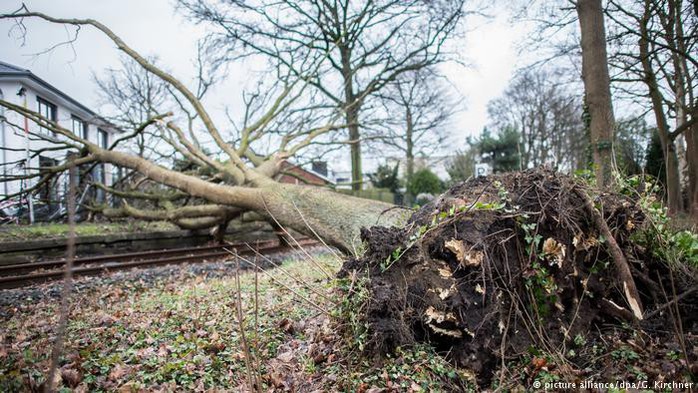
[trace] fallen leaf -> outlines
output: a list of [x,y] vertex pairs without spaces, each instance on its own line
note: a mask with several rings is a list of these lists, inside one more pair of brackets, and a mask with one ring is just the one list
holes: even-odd
[[448,298],[451,294],[451,288],[447,289],[443,288],[439,288],[438,291],[439,291],[439,295],[438,295],[441,300],[444,300]]
[[552,265],[554,264],[561,268],[566,254],[566,247],[552,238],[547,238],[543,244],[543,252],[546,256]]
[[61,368],[61,377],[65,384],[71,388],[75,388],[81,383],[83,378],[81,374],[77,370],[70,368]]
[[283,318],[279,323],[279,327],[285,332],[289,334],[293,334],[295,330],[294,327],[293,321],[287,318]]
[[464,255],[466,251],[464,242],[460,240],[452,239],[445,242],[445,248],[449,250],[455,254],[457,259],[461,262],[464,260]]
[[439,274],[443,277],[451,277],[452,273],[449,269],[444,267],[439,267],[438,270]]
[[277,359],[282,362],[287,363],[292,361],[294,356],[293,352],[289,351],[281,354],[277,355],[276,359]]
[[118,381],[128,374],[129,370],[128,366],[124,366],[119,364],[114,367],[110,372],[108,378],[113,381]]
[[481,251],[468,250],[464,242],[460,240],[455,239],[451,239],[445,243],[445,247],[456,255],[456,257],[460,264],[466,267],[472,267],[479,266],[482,262],[484,255]]
[[548,361],[544,358],[538,357],[534,357],[531,362],[534,367],[538,370],[546,366],[547,362]]
[[434,321],[438,323],[443,323],[441,322],[448,321],[455,322],[456,319],[454,314],[450,312],[443,312],[436,310],[433,306],[429,306],[425,312],[425,319],[427,323]]

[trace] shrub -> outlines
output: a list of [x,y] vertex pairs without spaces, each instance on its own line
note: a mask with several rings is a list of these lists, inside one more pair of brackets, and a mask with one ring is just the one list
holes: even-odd
[[423,193],[432,194],[440,194],[442,189],[442,183],[438,176],[427,168],[416,171],[413,175],[407,186],[408,192],[413,195],[418,195]]

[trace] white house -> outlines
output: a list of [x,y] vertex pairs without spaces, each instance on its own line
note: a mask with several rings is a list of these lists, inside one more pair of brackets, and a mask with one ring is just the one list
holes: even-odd
[[[0,99],[36,111],[78,135],[107,148],[121,131],[82,104],[29,71],[0,61]],[[50,142],[63,139],[17,113],[0,106],[0,161],[3,165],[0,171],[0,175],[5,179],[20,175],[41,172],[41,167],[51,166],[64,160],[67,154],[75,151],[61,150],[50,150],[60,145]],[[62,196],[66,190],[67,176],[63,175],[52,182],[41,187],[34,199],[38,204],[47,205],[49,210],[55,210],[63,205]],[[0,196],[13,195],[36,184],[36,179],[7,181],[0,184]],[[112,167],[108,164],[100,164],[93,169],[90,175],[97,181],[108,185],[112,184]],[[42,134],[48,137],[48,141],[33,135],[31,133]],[[26,165],[28,155],[30,165]]]

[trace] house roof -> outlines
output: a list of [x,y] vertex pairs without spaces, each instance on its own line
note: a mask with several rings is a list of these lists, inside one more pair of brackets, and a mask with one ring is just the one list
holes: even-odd
[[335,184],[335,181],[326,176],[311,169],[307,169],[298,164],[294,163],[287,159],[288,160],[284,160],[285,168],[283,169],[297,169],[301,171],[305,172],[329,184]]
[[26,74],[30,73],[31,72],[25,69],[22,69],[13,65],[0,61],[0,74],[5,73]]
[[24,69],[8,63],[0,61],[0,78],[5,77],[18,78],[26,78],[31,80],[83,111],[108,126],[119,132],[123,131],[105,119],[90,109],[73,98],[37,76],[28,69]]

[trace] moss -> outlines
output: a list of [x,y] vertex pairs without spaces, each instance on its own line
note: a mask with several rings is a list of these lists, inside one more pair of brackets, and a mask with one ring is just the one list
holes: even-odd
[[[95,236],[109,234],[150,231],[164,231],[177,230],[178,228],[172,224],[165,222],[149,222],[129,221],[127,222],[97,223],[83,223],[76,225],[76,231],[78,236]],[[12,241],[38,239],[66,237],[69,231],[69,224],[61,223],[42,223],[31,225],[16,225],[0,227],[0,241]]]

